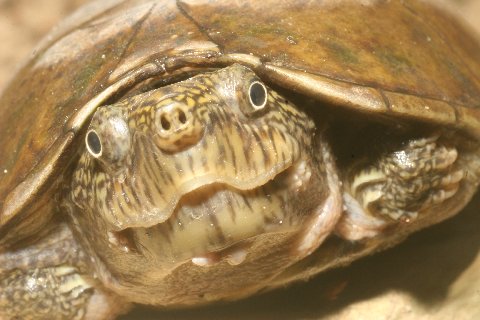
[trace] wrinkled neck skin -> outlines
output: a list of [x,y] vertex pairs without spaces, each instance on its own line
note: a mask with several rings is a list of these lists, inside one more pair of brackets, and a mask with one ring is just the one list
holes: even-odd
[[99,108],[93,118],[87,133],[86,147],[74,173],[69,205],[76,235],[91,256],[92,267],[105,286],[135,302],[158,305],[192,305],[222,299],[233,299],[248,295],[267,286],[270,279],[315,250],[334,226],[341,207],[335,171],[329,152],[312,120],[296,106],[266,86],[248,69],[235,65],[216,72],[197,76],[182,82],[132,97],[113,105]]

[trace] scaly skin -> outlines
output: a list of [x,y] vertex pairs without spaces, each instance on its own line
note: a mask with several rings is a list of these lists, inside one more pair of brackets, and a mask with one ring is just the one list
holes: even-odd
[[54,229],[50,229],[46,237],[29,245],[0,255],[0,319],[51,320],[76,319],[87,319],[97,320],[112,319],[117,315],[127,310],[129,305],[102,288],[101,284],[92,278],[92,274],[86,264],[87,258],[73,237],[71,231],[65,223],[59,223]]
[[409,141],[400,149],[384,153],[372,163],[358,169],[350,174],[350,179],[346,179],[344,199],[347,209],[345,213],[337,227],[337,233],[346,239],[354,241],[377,236],[386,228],[394,224],[403,223],[408,224],[413,222],[421,215],[435,214],[435,207],[456,195],[467,170],[460,167],[457,162],[458,152],[455,147],[447,147],[438,141],[438,135],[427,138],[420,138]]

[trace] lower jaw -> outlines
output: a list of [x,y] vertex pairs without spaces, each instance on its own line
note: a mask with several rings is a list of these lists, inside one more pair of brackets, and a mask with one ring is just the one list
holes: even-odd
[[[143,258],[132,258],[132,264],[141,265],[140,272],[138,268],[127,277],[118,278],[108,282],[111,289],[120,294],[127,296],[133,302],[167,307],[168,306],[177,307],[207,304],[220,300],[235,300],[251,295],[268,286],[271,279],[302,258],[291,254],[291,247],[298,232],[281,232],[263,234],[244,240],[225,249],[210,253],[205,256],[198,256],[172,264]],[[248,253],[244,260],[234,256],[242,250]]]
[[248,253],[250,245],[255,237],[264,234],[277,234],[294,233],[300,230],[310,212],[309,207],[314,206],[298,199],[308,199],[311,172],[303,162],[285,171],[265,185],[252,190],[238,190],[222,184],[208,185],[184,196],[179,203],[171,219],[161,224],[148,228],[137,228],[133,229],[134,240],[138,248],[148,248],[144,254],[158,253],[155,259],[162,260],[158,262],[177,265],[188,260],[197,265],[206,266],[225,260],[232,265],[237,265],[243,262]]
[[[170,222],[147,228],[128,228],[130,242],[134,244],[138,254],[121,255],[122,261],[130,259],[130,263],[109,266],[115,273],[124,274],[126,266],[133,266],[126,277],[119,277],[114,280],[99,273],[108,282],[111,289],[129,296],[134,302],[156,305],[198,305],[222,299],[236,299],[249,295],[271,285],[271,280],[318,248],[326,237],[333,232],[342,210],[341,194],[334,168],[326,162],[324,177],[313,176],[307,167],[301,165],[278,176],[266,185],[252,191],[240,191],[221,185],[210,187],[183,199]],[[276,208],[282,212],[284,219],[266,219],[260,214],[268,208]],[[222,227],[223,238],[219,237],[211,223],[210,213],[215,215]],[[232,216],[229,210],[233,202],[238,211],[235,217],[236,224],[225,225],[223,221]],[[259,226],[251,222],[252,215],[263,217]],[[250,205],[238,201],[248,199]]]

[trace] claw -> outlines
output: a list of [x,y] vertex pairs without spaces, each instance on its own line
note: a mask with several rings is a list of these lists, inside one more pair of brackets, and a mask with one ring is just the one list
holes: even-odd
[[457,149],[452,149],[448,150],[444,148],[441,149],[435,156],[433,160],[433,169],[440,170],[446,169],[447,168],[453,164],[456,160],[459,153],[455,150]]
[[440,135],[438,134],[436,134],[426,138],[417,139],[409,141],[408,145],[411,147],[416,148],[420,148],[432,146],[434,148],[436,145],[436,141],[439,139]]
[[82,293],[88,290],[93,288],[93,286],[89,283],[80,275],[76,273],[69,275],[63,279],[60,286],[59,287],[60,292],[65,293],[63,294],[70,293],[71,293],[74,298],[76,298]]
[[458,184],[453,187],[449,189],[443,189],[433,193],[429,196],[422,207],[422,209],[427,208],[432,205],[436,205],[439,204],[452,197],[456,194],[459,188]]
[[56,268],[55,267],[54,272],[55,276],[59,277],[63,277],[69,275],[74,274],[78,271],[73,267],[67,266],[61,266]]
[[464,178],[465,174],[464,170],[460,169],[452,173],[441,179],[440,186],[448,186],[459,183],[463,178]]

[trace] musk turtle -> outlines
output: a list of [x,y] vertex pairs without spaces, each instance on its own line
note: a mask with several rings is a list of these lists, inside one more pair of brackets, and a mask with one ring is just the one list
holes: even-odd
[[0,175],[0,317],[8,319],[107,319],[126,311],[133,302],[165,307],[199,305],[221,300],[233,300],[302,279],[392,245],[417,230],[449,218],[459,212],[475,193],[480,177],[480,46],[468,32],[448,14],[422,1],[197,1],[111,1],[90,3],[50,34],[5,89],[0,99]]

